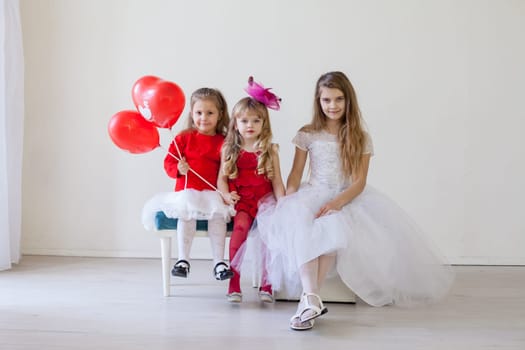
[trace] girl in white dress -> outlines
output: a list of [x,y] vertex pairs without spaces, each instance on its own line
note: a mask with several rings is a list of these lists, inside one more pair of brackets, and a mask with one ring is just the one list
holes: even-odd
[[[384,195],[366,185],[367,173],[373,150],[371,138],[364,130],[355,92],[348,78],[342,72],[330,72],[321,76],[317,83],[312,122],[300,129],[293,140],[296,150],[292,169],[288,178],[286,194],[279,202],[261,207],[257,219],[257,231],[268,250],[267,262],[270,281],[275,290],[285,289],[291,293],[303,291],[297,311],[290,320],[290,327],[296,331],[313,328],[315,319],[328,311],[318,294],[327,274],[335,270],[346,285],[368,304],[375,306],[394,304],[407,306],[436,301],[447,293],[453,280],[453,273],[449,265],[425,239],[422,233],[404,211]],[[308,182],[300,184],[308,156],[310,157]]]

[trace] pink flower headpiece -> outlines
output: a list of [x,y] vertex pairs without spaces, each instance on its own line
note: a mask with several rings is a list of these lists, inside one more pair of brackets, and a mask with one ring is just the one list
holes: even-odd
[[250,76],[248,81],[248,85],[245,89],[249,96],[263,104],[268,108],[275,110],[279,110],[280,106],[281,98],[275,95],[274,93],[270,92],[271,88],[264,88],[264,86],[255,82],[252,76]]

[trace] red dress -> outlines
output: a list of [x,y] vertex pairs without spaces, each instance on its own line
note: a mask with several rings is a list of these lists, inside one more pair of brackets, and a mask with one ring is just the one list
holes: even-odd
[[[159,193],[149,200],[144,206],[142,214],[142,222],[147,229],[154,229],[156,224],[156,215],[160,210],[169,218],[177,218],[185,220],[208,220],[220,217],[229,222],[234,210],[225,204],[220,194],[191,171],[187,172],[187,186],[185,187],[186,180],[184,175],[179,174],[177,167],[178,161],[168,153],[164,161],[164,167],[167,174],[171,177],[176,179],[175,191]],[[216,187],[220,164],[220,152],[224,139],[224,135],[204,135],[195,130],[186,130],[175,137],[177,145],[182,155],[186,160],[191,168],[212,185]],[[178,157],[179,155],[174,143],[170,143],[169,152]]]
[[273,192],[272,182],[264,175],[257,174],[257,153],[241,151],[237,160],[238,175],[237,178],[229,180],[230,191],[235,191],[239,194],[240,198],[235,207],[237,212],[243,211],[247,213],[253,218],[256,217],[259,200],[269,193]]
[[[249,231],[257,214],[259,202],[264,197],[273,193],[273,189],[272,182],[264,175],[257,174],[257,153],[241,151],[236,162],[238,170],[238,174],[237,178],[229,180],[229,187],[230,191],[235,191],[239,194],[240,198],[235,207],[237,213],[234,219],[234,226],[230,241],[230,259],[232,263],[231,267],[235,274],[229,283],[228,294],[241,292],[240,281],[240,271],[239,267],[243,260],[244,250],[240,251],[241,247],[246,242]],[[262,278],[260,290],[272,294],[272,287],[267,281],[267,274],[263,264]],[[233,261],[236,262],[234,267]]]
[[[200,134],[197,130],[188,130],[176,136],[175,141],[182,155],[186,160],[191,168],[210,183],[216,187],[220,164],[221,149],[225,136],[218,134],[212,136]],[[179,162],[174,157],[168,154],[164,161],[164,168],[169,176],[176,179],[175,191],[179,191],[184,190],[186,181],[185,176],[179,173],[177,167]],[[215,190],[190,171],[187,174],[187,189],[204,190]],[[179,154],[173,142],[169,146],[169,153],[179,157]]]

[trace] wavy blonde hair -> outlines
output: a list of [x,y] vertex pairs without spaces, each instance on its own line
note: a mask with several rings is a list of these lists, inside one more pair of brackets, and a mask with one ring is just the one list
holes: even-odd
[[255,145],[258,155],[257,174],[264,175],[269,179],[273,178],[274,174],[272,152],[271,153],[272,145],[272,134],[268,110],[265,105],[249,97],[242,98],[233,108],[232,115],[228,127],[228,131],[222,149],[222,155],[224,160],[223,169],[224,174],[231,179],[237,178],[238,174],[238,169],[236,163],[242,148],[242,137],[236,127],[236,123],[237,119],[248,113],[254,114],[261,118],[263,124],[261,132]]
[[362,120],[361,113],[359,108],[355,91],[351,83],[345,74],[338,71],[334,71],[322,75],[318,80],[316,86],[313,111],[313,117],[311,122],[300,130],[308,132],[325,130],[327,122],[327,118],[323,112],[320,101],[320,94],[321,87],[332,88],[338,89],[343,93],[345,100],[345,108],[344,115],[340,120],[340,126],[338,134],[342,164],[342,169],[345,175],[349,176],[353,173],[358,171],[366,144],[366,134],[363,127],[364,122]]
[[195,103],[200,100],[208,100],[213,102],[219,112],[219,116],[218,121],[216,127],[216,134],[226,135],[227,131],[227,127],[229,123],[230,119],[228,111],[227,103],[224,97],[221,92],[217,89],[209,88],[199,88],[191,94],[190,103],[190,111],[188,117],[187,123],[187,127],[186,131],[195,129],[195,125],[193,121],[192,114],[193,108]]

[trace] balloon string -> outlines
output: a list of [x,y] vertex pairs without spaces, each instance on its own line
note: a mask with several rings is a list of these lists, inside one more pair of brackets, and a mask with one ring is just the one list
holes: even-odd
[[[218,192],[222,195],[224,196],[224,195],[217,187],[213,185],[196,172],[190,167],[189,166],[189,171],[190,171],[214,190]],[[166,150],[169,155],[173,157],[177,160],[180,161],[181,159],[167,150],[163,147],[161,146],[162,148]]]
[[[193,173],[200,179],[216,191],[223,197],[221,198],[225,198],[225,194],[217,188],[217,187],[213,185],[196,172],[190,167],[189,166],[189,170]],[[179,154],[179,158],[170,152],[164,147],[160,145],[159,146],[165,150],[169,155],[173,157],[177,160],[180,161],[182,157],[179,149],[178,148],[177,144],[174,139],[173,141]],[[235,206],[232,202],[229,206],[231,212],[235,213]],[[187,175],[185,175],[185,188],[186,190],[187,180]]]
[[180,158],[182,158],[182,156],[179,148],[177,143],[175,139],[174,138],[173,142],[175,146],[177,151]]
[[[176,141],[174,137],[173,142],[179,155],[179,158],[182,159],[182,156],[180,150]],[[187,173],[186,175],[184,175],[185,182],[184,187],[184,189],[187,189],[188,179]]]

